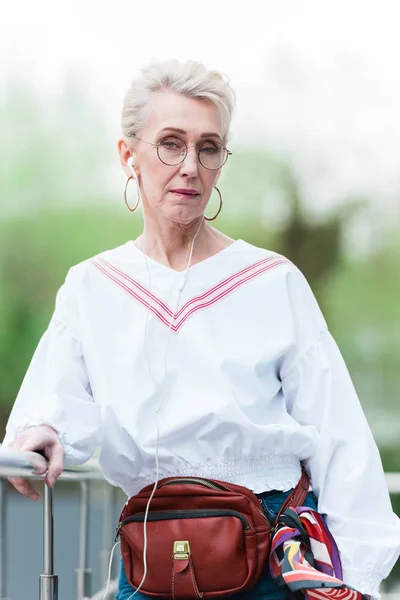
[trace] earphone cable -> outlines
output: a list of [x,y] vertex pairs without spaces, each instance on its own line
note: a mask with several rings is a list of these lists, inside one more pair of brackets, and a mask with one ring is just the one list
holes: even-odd
[[103,596],[102,600],[106,600],[111,580],[111,573],[113,557],[115,548],[120,544],[120,540],[114,544],[114,545],[111,551],[109,563],[108,572],[108,578],[107,580],[105,592]]
[[[156,491],[159,480],[159,447],[160,431],[159,414],[163,405],[164,399],[162,398],[154,414],[156,422],[156,446],[155,450],[156,476],[152,491],[147,503],[144,517],[143,526],[144,545],[143,548],[143,562],[144,570],[142,579],[137,588],[129,598],[129,600],[140,590],[147,576],[147,528],[148,516],[150,505]],[[173,332],[172,328],[174,315],[176,314],[179,306],[181,295],[186,285],[194,248],[194,245],[203,223],[202,219],[192,241],[187,262],[182,281],[179,287],[175,308],[171,315],[169,325],[169,332],[164,357],[164,378],[168,370],[167,359]],[[150,271],[145,251],[146,235],[146,231],[144,228],[143,241],[143,247],[142,252],[147,270],[148,278],[149,293],[150,297],[147,306],[147,311],[145,325],[145,342],[146,354],[150,375],[158,390],[162,385],[157,381],[151,368],[151,364],[148,345],[148,325],[149,319],[153,306],[153,296]]]

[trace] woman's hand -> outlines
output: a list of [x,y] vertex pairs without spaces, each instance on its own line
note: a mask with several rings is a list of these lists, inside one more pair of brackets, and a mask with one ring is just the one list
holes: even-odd
[[[45,481],[48,486],[52,487],[63,470],[64,457],[65,453],[57,433],[51,426],[43,424],[37,426],[29,427],[17,436],[17,437],[8,447],[17,450],[39,452],[43,454],[49,462],[47,471]],[[10,483],[22,494],[34,500],[39,500],[40,494],[33,486],[29,479],[21,478],[9,478]],[[38,474],[43,474],[44,471],[34,470]]]

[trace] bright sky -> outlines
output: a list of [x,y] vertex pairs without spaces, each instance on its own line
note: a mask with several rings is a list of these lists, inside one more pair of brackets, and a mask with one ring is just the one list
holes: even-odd
[[40,87],[52,90],[65,76],[67,68],[76,67],[87,71],[93,90],[93,97],[103,94],[102,103],[117,133],[121,100],[131,78],[152,58],[193,58],[228,74],[237,92],[237,106],[231,146],[250,139],[289,156],[302,176],[314,205],[326,206],[347,194],[368,191],[379,199],[381,209],[399,217],[400,173],[400,41],[399,28],[400,6],[398,0],[231,0],[149,0],[145,1],[53,0],[3,0],[0,27],[0,71],[21,70]]

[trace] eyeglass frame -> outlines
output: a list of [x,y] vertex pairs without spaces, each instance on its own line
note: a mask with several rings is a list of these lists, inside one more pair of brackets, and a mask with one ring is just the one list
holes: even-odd
[[[185,141],[177,136],[173,135],[169,135],[164,137],[157,143],[150,142],[138,137],[135,133],[133,137],[138,140],[153,146],[157,148],[157,155],[160,161],[164,165],[172,167],[177,166],[183,163],[187,156],[189,148],[193,147],[197,148],[197,145],[188,146]],[[173,165],[166,163],[160,158],[159,151],[159,147],[162,142],[170,137],[175,137],[180,140],[185,144],[186,151],[181,161]],[[223,163],[219,167],[212,169],[204,166],[200,158],[200,148],[197,152],[197,157],[199,162],[201,166],[207,170],[212,171],[216,171],[222,168],[226,164],[228,157],[232,155],[232,152],[227,149],[222,143],[213,141],[224,148],[226,152],[226,157]]]

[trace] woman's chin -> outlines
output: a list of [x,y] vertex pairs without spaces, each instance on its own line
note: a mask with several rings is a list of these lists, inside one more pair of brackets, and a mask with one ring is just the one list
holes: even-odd
[[192,207],[184,207],[180,206],[172,209],[168,211],[168,215],[166,218],[176,223],[183,224],[188,224],[199,219],[203,217],[203,210],[199,207],[196,208]]

